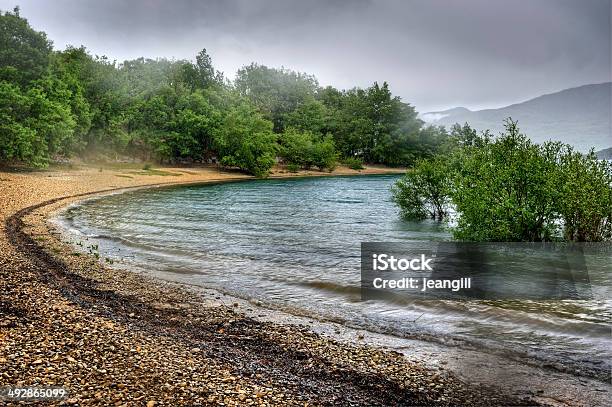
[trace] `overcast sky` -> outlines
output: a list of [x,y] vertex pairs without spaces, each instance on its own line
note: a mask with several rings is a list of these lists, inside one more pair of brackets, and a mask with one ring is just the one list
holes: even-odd
[[573,86],[611,81],[611,0],[352,0],[226,0],[222,1],[190,0],[52,0],[0,0],[0,10],[12,9],[17,3],[34,28],[47,32],[57,49],[69,45],[85,45],[93,54],[106,55],[119,61],[143,56],[192,59],[201,48],[208,50],[216,67],[232,78],[238,68],[253,61],[270,66],[280,66],[315,74],[322,84],[345,88],[368,85],[375,81],[388,81],[393,92],[422,112],[460,106],[471,108],[498,107]]

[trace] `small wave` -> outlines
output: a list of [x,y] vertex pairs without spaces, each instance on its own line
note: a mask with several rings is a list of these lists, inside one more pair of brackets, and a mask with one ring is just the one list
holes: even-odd
[[353,296],[361,294],[361,287],[343,285],[327,281],[315,281],[313,282],[304,282],[294,283],[297,285],[314,288],[320,290],[351,295]]
[[[401,221],[389,197],[389,188],[395,178],[378,178],[330,179],[261,182],[141,191],[106,197],[71,210],[66,221],[79,234],[85,234],[121,251],[120,256],[134,255],[134,263],[141,263],[147,272],[154,270],[172,280],[171,272],[192,273],[186,281],[208,287],[226,289],[232,294],[240,287],[242,296],[256,298],[262,302],[277,301],[280,308],[294,307],[304,313],[342,321],[360,328],[400,336],[421,335],[449,342],[487,343],[488,348],[536,349],[544,355],[564,355],[561,360],[587,357],[594,363],[600,362],[605,351],[605,341],[610,335],[609,323],[610,305],[575,307],[523,303],[516,306],[501,303],[453,302],[431,299],[423,300],[398,297],[389,300],[357,302],[362,298],[359,282],[359,241],[394,241],[449,240],[449,234],[436,222],[409,223]],[[422,314],[423,318],[416,323],[410,322]]]

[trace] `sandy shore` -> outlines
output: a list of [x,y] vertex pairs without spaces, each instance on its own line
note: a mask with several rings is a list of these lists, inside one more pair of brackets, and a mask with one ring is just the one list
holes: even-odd
[[[63,206],[101,192],[161,184],[225,181],[250,177],[241,174],[202,168],[168,168],[145,171],[135,168],[84,168],[65,170],[58,169],[36,172],[0,171],[0,386],[62,386],[68,389],[70,397],[54,404],[115,406],[236,405],[535,405],[533,401],[514,398],[497,389],[469,386],[441,367],[432,368],[424,363],[411,362],[402,354],[364,345],[348,345],[315,333],[303,326],[258,321],[248,316],[243,303],[227,304],[216,300],[215,294],[197,294],[178,285],[107,267],[95,258],[75,252],[46,221],[49,214]],[[315,172],[296,174],[274,172],[273,176],[320,175]],[[341,168],[333,174],[354,174],[358,172]],[[383,173],[387,170],[372,168],[361,173]]]

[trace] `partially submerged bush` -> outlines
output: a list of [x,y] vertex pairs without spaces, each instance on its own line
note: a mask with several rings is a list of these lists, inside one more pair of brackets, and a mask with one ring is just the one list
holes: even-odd
[[519,132],[516,122],[509,120],[506,123],[506,132],[493,141],[478,142],[460,149],[455,153],[456,165],[455,171],[450,172],[452,184],[451,199],[459,216],[457,226],[452,230],[456,239],[472,241],[551,241],[558,233],[558,224],[556,215],[555,204],[558,198],[556,154],[547,147],[534,144],[524,135]]
[[442,220],[448,213],[450,199],[449,195],[450,191],[450,181],[448,175],[448,165],[447,161],[440,157],[430,160],[420,160],[414,168],[406,173],[404,177],[395,184],[392,190],[394,202],[401,208],[402,217],[411,220],[419,220],[430,218],[438,220]]
[[599,161],[592,151],[586,156],[570,150],[561,156],[560,167],[559,199],[557,209],[562,220],[564,228],[564,236],[566,240],[575,241],[595,241],[612,240],[612,164],[604,160]]
[[570,146],[551,142],[540,145],[532,143],[526,136],[520,133],[516,122],[509,119],[505,122],[506,132],[493,141],[486,132],[481,136],[472,136],[469,142],[458,146],[444,159],[439,156],[420,162],[393,187],[394,200],[405,218],[422,219],[429,217],[442,220],[453,208],[457,215],[457,223],[451,230],[457,240],[474,241],[547,241],[564,239],[570,241],[599,241],[612,239],[612,165],[605,161],[598,161],[593,153],[584,155],[574,151]]

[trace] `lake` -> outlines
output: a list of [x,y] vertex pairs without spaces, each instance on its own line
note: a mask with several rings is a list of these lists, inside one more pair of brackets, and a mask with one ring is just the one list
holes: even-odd
[[63,223],[84,246],[98,245],[101,257],[161,278],[219,290],[228,294],[292,313],[341,322],[349,326],[400,337],[417,338],[460,346],[481,347],[513,356],[540,360],[544,363],[562,364],[564,369],[605,379],[609,377],[612,344],[611,339],[612,303],[609,299],[610,275],[591,276],[592,289],[607,292],[597,300],[534,301],[484,301],[416,300],[399,303],[381,300],[360,301],[360,242],[401,242],[406,241],[439,242],[452,240],[444,225],[432,221],[410,222],[401,220],[391,200],[390,188],[399,176],[354,176],[252,181],[207,185],[146,189],[92,199],[66,210],[63,215]]

